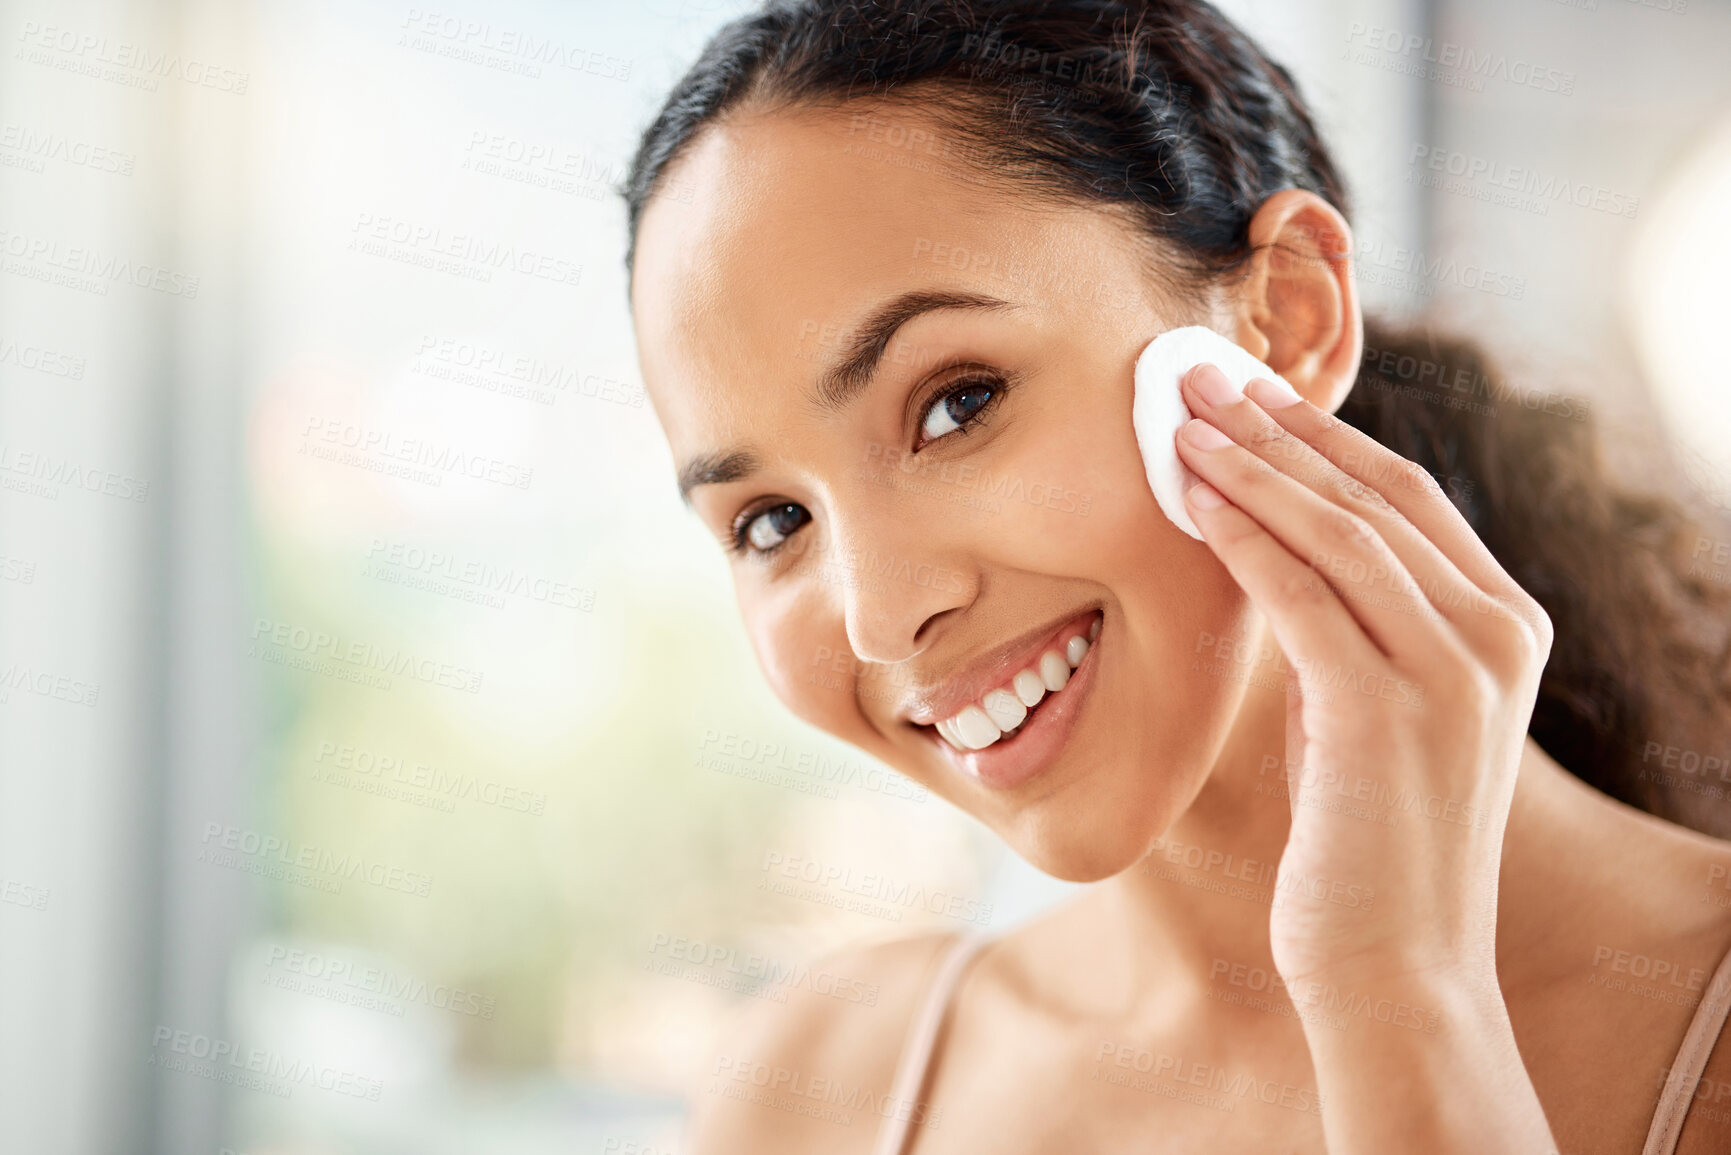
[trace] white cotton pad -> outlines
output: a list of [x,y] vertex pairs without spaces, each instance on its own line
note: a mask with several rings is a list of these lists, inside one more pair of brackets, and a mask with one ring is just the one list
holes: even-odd
[[1266,378],[1285,385],[1284,379],[1236,343],[1205,326],[1189,326],[1168,331],[1148,343],[1135,363],[1132,423],[1151,488],[1162,511],[1179,528],[1198,541],[1203,539],[1184,507],[1183,493],[1196,479],[1179,458],[1173,441],[1178,431],[1193,416],[1181,397],[1179,381],[1197,363],[1208,362],[1216,365],[1240,392],[1253,378]]

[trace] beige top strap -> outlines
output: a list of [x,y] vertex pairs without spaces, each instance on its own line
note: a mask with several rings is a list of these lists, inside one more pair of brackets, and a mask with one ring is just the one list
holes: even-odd
[[994,939],[991,934],[963,932],[949,948],[937,974],[911,1025],[891,1088],[891,1097],[873,1149],[873,1155],[902,1155],[912,1124],[913,1108],[925,1083],[938,1035],[953,995],[966,968],[981,948]]
[[1731,950],[1728,950],[1706,988],[1678,1053],[1670,1069],[1641,1155],[1673,1155],[1701,1075],[1731,1009]]

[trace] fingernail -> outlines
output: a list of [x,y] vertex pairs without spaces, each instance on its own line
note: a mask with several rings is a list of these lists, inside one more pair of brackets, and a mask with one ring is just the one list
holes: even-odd
[[1211,405],[1218,406],[1229,404],[1240,399],[1242,394],[1218,367],[1209,363],[1202,363],[1193,370],[1191,378],[1191,385],[1203,399]]
[[1255,378],[1247,385],[1246,392],[1264,409],[1284,408],[1302,400],[1301,396],[1285,381],[1265,378]]
[[1216,509],[1225,504],[1225,499],[1216,489],[1204,482],[1200,482],[1186,491],[1186,498],[1193,505],[1199,509],[1208,510]]
[[1220,449],[1233,444],[1232,440],[1222,431],[1200,418],[1193,418],[1187,422],[1182,431],[1184,437],[1195,447],[1206,450]]

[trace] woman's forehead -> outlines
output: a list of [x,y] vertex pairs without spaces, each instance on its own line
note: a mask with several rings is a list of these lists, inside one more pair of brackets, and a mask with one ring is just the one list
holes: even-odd
[[845,113],[769,113],[722,121],[701,131],[666,174],[664,187],[647,205],[636,244],[634,285],[637,307],[685,324],[744,308],[770,306],[777,315],[791,308],[813,311],[877,286],[878,282],[949,268],[928,259],[940,246],[948,259],[959,250],[978,253],[982,263],[1017,245],[1018,236],[1004,232],[1016,214],[1002,195],[953,177],[945,167],[915,169],[859,154],[853,147]]
[[982,183],[972,166],[946,153],[936,123],[912,110],[878,110],[857,114],[842,110],[756,114],[725,120],[702,131],[665,175],[665,184],[644,210],[635,256],[633,312],[646,383],[676,447],[688,418],[706,427],[744,422],[768,394],[808,382],[840,352],[856,323],[876,305],[913,289],[956,290],[1017,301],[1034,308],[1057,306],[1080,271],[1129,283],[1139,280],[1122,221],[1093,209],[1035,203],[1003,182]]
[[922,283],[956,284],[966,273],[919,257],[940,245],[1014,247],[1014,237],[995,240],[966,193],[941,177],[862,159],[846,152],[847,130],[844,117],[777,116],[724,122],[702,133],[668,176],[676,197],[657,193],[644,213],[635,256],[633,310],[646,377],[653,393],[680,381],[721,384],[754,374],[805,370],[851,316],[876,298]]

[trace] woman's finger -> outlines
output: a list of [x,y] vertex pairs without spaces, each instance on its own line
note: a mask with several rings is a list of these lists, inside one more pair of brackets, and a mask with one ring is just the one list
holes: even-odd
[[[1191,470],[1257,523],[1306,569],[1311,581],[1327,586],[1378,649],[1411,668],[1423,665],[1441,650],[1459,646],[1453,629],[1435,610],[1399,558],[1369,522],[1275,468],[1200,417],[1183,426],[1177,439],[1180,456]],[[1313,565],[1312,558],[1338,559],[1337,569],[1351,577],[1335,582]]]
[[1345,666],[1361,680],[1363,674],[1384,671],[1388,663],[1330,587],[1249,514],[1238,508],[1205,481],[1185,492],[1186,507],[1208,545],[1267,620],[1279,646],[1297,676],[1302,693],[1317,688],[1304,674],[1322,658],[1337,668]]
[[[1486,612],[1497,615],[1499,607],[1379,489],[1346,472],[1277,421],[1268,408],[1277,399],[1287,403],[1294,396],[1266,381],[1252,381],[1249,400],[1230,385],[1213,365],[1198,366],[1186,380],[1186,401],[1192,408],[1275,469],[1292,476],[1313,491],[1371,523],[1400,560],[1432,606],[1470,638],[1484,629]],[[1321,552],[1307,560],[1334,583],[1368,584],[1364,596],[1386,595],[1382,575],[1354,569],[1350,558]],[[1387,485],[1405,484],[1399,474],[1384,470]],[[1418,470],[1425,482],[1434,485],[1428,473]],[[1395,454],[1391,461],[1411,465]]]
[[1528,624],[1549,646],[1550,622],[1536,602],[1509,576],[1428,472],[1340,419],[1302,399],[1294,402],[1270,383],[1252,382],[1246,393],[1282,428],[1314,449],[1336,467],[1378,493],[1446,556],[1464,578],[1489,598],[1489,603],[1479,603],[1479,611],[1494,617],[1511,616]]

